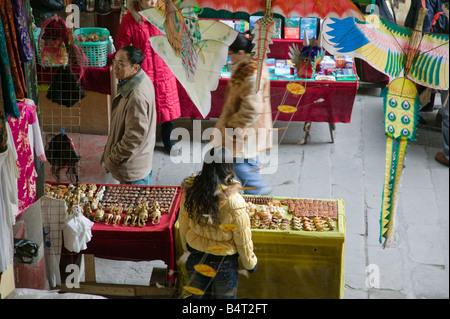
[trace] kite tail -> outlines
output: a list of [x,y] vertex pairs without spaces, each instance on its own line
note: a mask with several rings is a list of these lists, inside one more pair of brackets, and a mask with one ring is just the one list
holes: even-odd
[[269,45],[273,43],[271,37],[274,32],[275,28],[275,22],[272,17],[264,17],[255,22],[254,28],[252,32],[254,37],[252,41],[255,45],[256,54],[255,55],[258,61],[256,88],[256,92],[258,92],[260,88],[261,75],[263,63],[266,58],[268,53],[270,52]]
[[394,240],[394,222],[398,197],[398,193],[402,171],[404,166],[404,161],[407,145],[407,140],[402,138],[396,139],[388,136],[386,142],[386,155],[385,180],[383,190],[383,194],[381,211],[380,224],[381,233],[380,234],[380,241],[383,245],[383,248],[390,247]]

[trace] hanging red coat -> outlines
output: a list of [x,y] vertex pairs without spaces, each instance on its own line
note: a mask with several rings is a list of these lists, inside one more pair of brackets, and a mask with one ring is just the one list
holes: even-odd
[[131,11],[128,11],[122,18],[121,25],[119,29],[115,43],[116,50],[119,50],[122,46],[132,45],[141,50],[145,54],[142,68],[154,83],[157,117],[157,122],[160,123],[176,119],[181,116],[180,104],[177,87],[177,81],[171,70],[164,61],[152,48],[149,39],[152,36],[163,34],[144,18],[141,23],[135,20]]

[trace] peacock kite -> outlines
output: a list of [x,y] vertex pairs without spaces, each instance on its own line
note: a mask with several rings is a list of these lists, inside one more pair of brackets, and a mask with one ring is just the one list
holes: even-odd
[[334,55],[348,55],[363,59],[380,71],[388,75],[393,79],[382,92],[384,108],[384,123],[386,138],[386,162],[380,221],[380,241],[384,247],[390,247],[394,240],[394,224],[400,179],[404,165],[404,161],[408,142],[415,140],[415,131],[418,120],[420,103],[416,84],[440,90],[448,90],[449,84],[449,34],[422,34],[423,22],[427,9],[421,9],[414,30],[394,24],[376,15],[370,15],[366,17],[365,21],[350,17],[342,20],[331,18],[324,21],[322,36],[324,48]]

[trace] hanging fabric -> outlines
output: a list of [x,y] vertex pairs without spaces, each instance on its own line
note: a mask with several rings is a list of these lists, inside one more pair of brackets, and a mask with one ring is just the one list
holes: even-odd
[[16,34],[16,29],[14,21],[14,16],[13,9],[11,1],[0,1],[0,13],[4,31],[7,48],[7,53],[9,58],[10,70],[12,77],[16,99],[24,100],[26,93],[26,86],[22,67],[19,52]]
[[19,119],[11,118],[8,119],[8,123],[11,129],[13,139],[18,156],[16,163],[19,170],[20,176],[17,182],[18,187],[19,207],[19,213],[22,212],[35,202],[36,198],[36,178],[33,154],[32,152],[28,133],[30,124],[34,122],[35,118],[35,109],[33,106],[23,102],[19,102],[18,107],[21,115]]
[[12,140],[12,134],[8,125],[6,125],[7,137],[7,148],[5,152],[0,152],[0,273],[6,270],[7,266],[13,263],[13,234],[12,227],[15,223],[15,217],[18,212],[18,202],[17,179],[19,175],[16,163],[17,155],[14,144]]
[[[11,68],[9,60],[6,40],[6,36],[4,32],[3,25],[0,18],[0,72],[2,95],[5,115],[8,115],[12,117],[18,118],[20,117],[20,113],[18,109],[17,104],[13,82],[13,78],[11,72]],[[3,138],[0,142],[2,142],[0,146],[5,145],[3,141],[7,140]],[[1,135],[5,136],[5,130],[3,129]],[[2,118],[6,120],[6,117]]]
[[87,243],[91,240],[92,236],[91,228],[95,224],[82,214],[83,208],[79,205],[72,205],[72,214],[70,214],[63,228],[64,243],[64,247],[71,252],[79,253],[82,249],[83,250],[87,249]]
[[17,32],[16,33],[17,37],[19,53],[22,62],[28,62],[32,60],[34,56],[33,46],[29,31],[29,27],[27,21],[28,13],[27,8],[26,1],[22,0],[12,0],[13,4],[14,20]]

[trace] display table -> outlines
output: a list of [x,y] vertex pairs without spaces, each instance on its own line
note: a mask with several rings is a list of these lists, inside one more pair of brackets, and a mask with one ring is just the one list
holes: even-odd
[[[135,261],[152,260],[162,260],[167,264],[169,272],[169,281],[174,282],[173,270],[175,269],[173,231],[181,198],[181,187],[169,186],[176,189],[176,193],[174,197],[168,213],[161,216],[160,224],[154,225],[149,221],[145,227],[132,227],[119,225],[115,227],[112,225],[106,225],[103,222],[95,223],[91,230],[93,236],[86,249],[80,252],[84,254],[91,254],[102,258],[120,260],[131,260]],[[154,188],[160,186],[150,186]]]
[[[252,229],[252,238],[254,246],[254,251],[258,259],[258,267],[256,271],[249,275],[248,279],[243,276],[239,276],[238,291],[237,298],[250,299],[321,299],[342,298],[344,289],[344,255],[345,233],[345,221],[344,204],[342,200],[314,200],[318,202],[333,202],[338,206],[337,219],[334,223],[335,229],[331,231],[327,228],[323,231],[319,231],[315,228],[311,231],[302,230]],[[183,287],[188,281],[186,269],[179,267],[180,286]],[[177,257],[183,253],[178,232],[178,227],[176,223],[176,231]],[[276,201],[282,198],[275,198]]]
[[[279,113],[277,108],[282,101],[285,94],[288,94],[286,99],[285,104],[295,106],[300,98],[286,92],[286,86],[290,81],[271,81],[271,102],[273,119],[280,121],[290,121],[292,116],[292,121],[309,122],[350,123],[353,106],[357,91],[357,81],[304,81],[300,83],[305,87],[306,91],[301,100],[298,111],[292,114]],[[211,111],[206,118],[218,118],[222,110],[226,88],[228,81],[227,79],[220,79],[218,87],[216,91],[211,92]],[[198,119],[203,118],[198,110],[192,102],[184,89],[180,83],[178,83],[178,88],[180,99],[182,102],[182,117]],[[323,103],[309,104],[320,98],[326,99]],[[309,105],[304,107],[301,105]]]
[[[350,123],[354,101],[356,97],[358,85],[358,81],[304,81],[300,82],[306,89],[305,93],[299,97],[293,95],[286,91],[286,86],[290,81],[271,81],[271,98],[272,116],[274,121],[295,122],[305,122],[304,129],[306,133],[304,141],[308,140],[311,122],[325,122],[329,124],[331,141],[334,142],[333,131],[335,128],[333,123]],[[222,111],[228,79],[219,79],[219,84],[216,91],[211,92],[211,110],[206,118],[218,118]],[[182,101],[181,107],[182,117],[187,118],[202,119],[202,116],[187,94],[185,90],[179,82],[177,82],[180,101]],[[282,113],[278,111],[278,108],[286,94],[285,105],[298,106],[298,111],[291,114]],[[324,98],[324,102],[311,104],[320,98]]]
[[[74,255],[84,255],[86,260],[86,281],[91,287],[90,293],[97,293],[102,286],[95,287],[95,268],[93,264],[94,257],[115,260],[140,261],[162,261],[166,266],[164,282],[159,280],[159,284],[168,281],[172,290],[175,280],[174,225],[176,220],[181,198],[181,186],[149,186],[106,184],[84,184],[72,185],[47,182],[45,186],[45,195],[65,202],[68,211],[73,215],[77,211],[95,222],[90,229],[90,240],[82,244],[81,252],[79,247],[79,240],[72,237],[69,232],[62,250],[62,255],[66,257],[70,265],[74,260]],[[155,202],[157,202],[161,213],[159,223],[157,219],[152,222],[151,214],[155,211]],[[58,217],[61,212],[64,216],[60,217],[67,227],[70,215],[65,210],[58,210]],[[74,216],[71,225],[76,221],[79,225],[87,223],[84,218]],[[136,221],[132,223],[124,223],[127,215],[131,217],[136,216]],[[136,222],[143,216],[146,210],[148,218],[146,223]],[[154,288],[140,288],[140,292],[147,293]],[[98,214],[103,210],[105,214]],[[111,220],[116,220],[115,225]],[[87,238],[84,234],[81,238]],[[74,247],[73,243],[78,243]],[[159,276],[163,275],[159,272]]]

